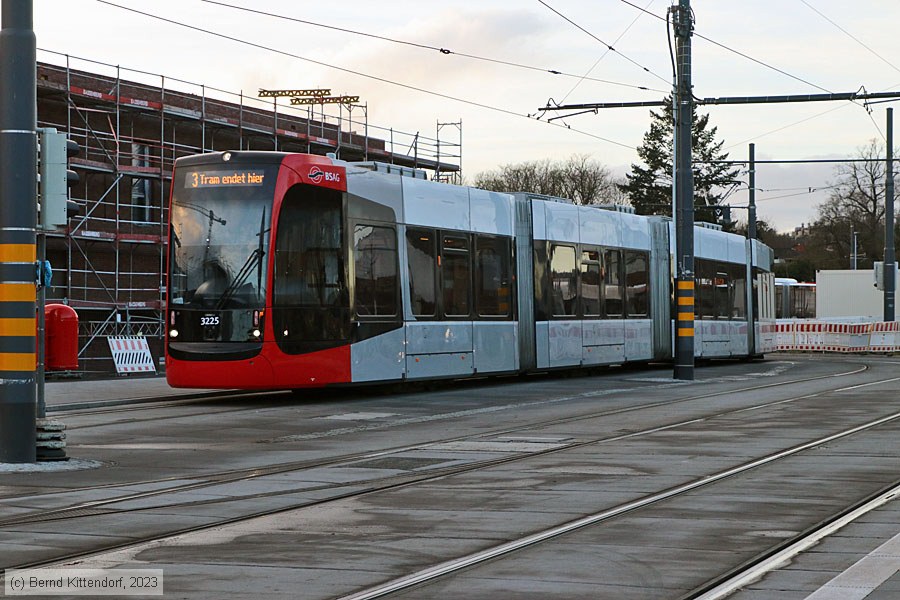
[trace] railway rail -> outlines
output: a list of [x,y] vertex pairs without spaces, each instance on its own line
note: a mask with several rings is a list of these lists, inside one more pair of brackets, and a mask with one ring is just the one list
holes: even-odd
[[[828,436],[713,474],[704,476],[671,489],[657,493],[545,530],[466,556],[457,558],[365,590],[344,596],[339,600],[371,600],[388,596],[394,593],[438,579],[442,577],[570,533],[690,492],[742,474],[748,471],[860,432],[891,422],[900,420],[900,413],[896,413],[859,426]],[[782,552],[772,554],[767,552],[765,560],[761,558],[743,570],[738,577],[730,578],[702,597],[706,600],[722,598],[750,580],[783,561],[789,554]],[[790,546],[792,552],[798,553],[821,537],[822,533],[830,531],[835,522],[842,522],[844,515],[839,515],[792,542]],[[900,487],[898,482],[886,492],[879,493],[877,499],[866,503],[867,510],[871,510],[896,496]],[[861,516],[862,511],[848,511],[855,516]],[[695,598],[693,592],[686,597]]]
[[[49,511],[79,511],[111,503],[144,498],[256,478],[267,475],[346,464],[410,450],[429,445],[449,443],[470,439],[468,435],[441,438],[424,444],[402,445],[384,448],[371,452],[354,453],[338,456],[322,461],[293,461],[260,467],[216,471],[202,477],[206,481],[97,501],[88,502]],[[727,391],[705,393],[612,409],[606,408],[584,414],[538,421],[514,427],[504,427],[481,433],[482,438],[509,435],[531,429],[607,417],[667,406],[778,387],[809,383],[860,374],[869,368],[865,365],[861,365],[844,372],[755,385]],[[205,404],[219,400],[218,395],[203,400],[194,398],[156,403],[141,403],[134,406],[79,412],[80,416],[141,411],[178,406]],[[583,393],[576,396],[563,396],[543,401],[557,403],[578,398],[608,396],[625,391],[618,388],[608,388],[603,390]],[[43,496],[50,496],[104,488],[121,488],[123,484],[119,482],[100,486],[90,486],[67,489],[63,492],[52,492]],[[182,475],[129,482],[127,486],[138,486],[185,480]],[[332,436],[336,433],[332,430],[301,436],[292,436],[288,439],[280,438],[274,441],[288,441]],[[284,392],[251,392],[240,395],[253,398],[284,395]],[[121,422],[103,421],[95,424],[77,425],[73,428],[104,427]],[[180,413],[167,418],[187,418],[210,414],[205,411],[198,413]],[[149,416],[142,419],[130,419],[127,423],[158,422],[161,417]],[[257,411],[267,406],[254,405],[226,412]],[[29,494],[22,496],[0,494],[0,501],[35,496]],[[753,410],[786,401],[779,400],[773,402],[736,410]],[[437,417],[449,419],[461,416],[458,410]],[[223,398],[229,401],[238,399],[234,394],[226,394]],[[712,413],[707,418],[721,416],[733,411]],[[648,386],[654,388],[670,387],[668,383]],[[622,436],[615,436],[604,441],[617,441]],[[0,528],[8,521],[0,519]],[[395,424],[384,424],[379,427],[397,426]],[[605,440],[595,440],[587,443],[597,443]],[[38,516],[38,520],[48,520]],[[684,424],[676,421],[674,425]]]
[[[667,400],[531,422],[514,427],[493,428],[476,436],[453,436],[431,441],[431,445],[504,435],[508,436],[523,431],[588,421],[632,412],[745,393],[750,394],[765,389],[804,386],[802,393],[791,392],[771,401],[715,410],[685,418],[670,418],[639,430],[609,434],[557,444],[539,451],[521,452],[488,460],[474,460],[464,464],[373,478],[362,478],[337,484],[325,484],[315,489],[286,487],[275,491],[187,502],[165,502],[166,495],[281,474],[325,467],[352,465],[357,462],[423,448],[430,444],[399,445],[367,453],[350,453],[324,461],[296,461],[254,468],[226,470],[204,475],[198,480],[154,490],[17,515],[0,521],[0,529],[48,521],[93,516],[111,516],[163,507],[171,509],[285,495],[287,503],[275,509],[253,512],[190,527],[160,532],[121,544],[112,544],[16,565],[19,569],[58,565],[190,534],[270,516],[427,483],[440,479],[602,444],[647,437],[753,411],[759,411],[858,388],[860,384],[824,386],[811,392],[807,386],[813,382],[837,382],[866,371],[867,367],[863,364],[838,373],[773,382]],[[560,537],[701,489],[845,438],[851,437],[900,420],[900,412],[891,414],[795,445],[756,459],[692,479],[672,488],[645,495],[561,525],[538,531],[481,552],[469,554],[345,596],[354,599],[389,596],[524,549],[550,542]],[[116,504],[158,497],[164,502],[133,509],[116,509]],[[299,502],[289,501],[292,494],[312,491],[328,494],[319,500]],[[895,382],[899,378],[882,378],[865,386]],[[148,480],[140,483],[163,483],[177,481],[172,478],[168,480]]]

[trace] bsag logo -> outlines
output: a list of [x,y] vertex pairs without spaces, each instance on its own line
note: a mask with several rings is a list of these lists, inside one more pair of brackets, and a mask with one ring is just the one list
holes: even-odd
[[328,172],[324,171],[317,166],[313,166],[309,171],[308,176],[314,183],[320,183],[323,179],[327,182],[331,182],[340,183],[340,176],[338,173]]

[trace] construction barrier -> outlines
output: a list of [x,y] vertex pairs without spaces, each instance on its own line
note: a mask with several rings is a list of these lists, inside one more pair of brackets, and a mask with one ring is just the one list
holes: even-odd
[[145,337],[139,336],[109,336],[108,341],[115,365],[118,374],[141,373],[156,373],[156,368]]
[[900,322],[847,322],[812,320],[779,320],[776,325],[776,350],[783,351],[836,352],[841,353],[889,353],[900,352]]

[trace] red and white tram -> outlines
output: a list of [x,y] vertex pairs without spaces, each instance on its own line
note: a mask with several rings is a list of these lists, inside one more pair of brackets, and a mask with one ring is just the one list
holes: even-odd
[[[427,181],[421,171],[373,163],[349,163],[316,155],[236,151],[184,157],[176,162],[172,185],[166,354],[167,380],[175,387],[286,389],[354,383],[450,378],[671,359],[672,353],[672,224],[663,217],[647,217],[530,194],[506,194]],[[696,302],[695,352],[702,357],[757,356],[774,349],[774,307],[770,250],[760,243],[699,226],[695,232]]]

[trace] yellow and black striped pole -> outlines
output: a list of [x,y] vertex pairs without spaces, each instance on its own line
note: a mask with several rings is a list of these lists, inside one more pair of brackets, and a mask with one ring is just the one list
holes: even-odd
[[34,371],[36,367],[36,355],[34,349],[36,330],[35,308],[36,298],[35,272],[36,248],[34,241],[23,243],[15,243],[17,237],[21,241],[27,238],[29,233],[34,237],[33,230],[24,229],[17,232],[14,228],[2,228],[0,232],[0,270],[4,274],[0,285],[0,347],[0,373],[4,373],[4,380],[9,380],[11,374],[20,374]]
[[675,346],[676,352],[675,357],[675,379],[693,379],[694,359],[694,328],[695,306],[695,283],[693,278],[689,279],[677,279],[675,293],[675,331],[676,337]]
[[36,44],[33,28],[32,0],[2,0],[2,29],[0,33],[0,462],[19,463],[36,462],[36,235],[37,157],[36,124]]
[[694,105],[691,78],[691,38],[693,30],[693,14],[690,7],[690,0],[679,0],[670,7],[675,34],[676,66],[676,79],[673,92],[674,142],[674,179],[673,183],[676,248],[676,329],[673,378],[683,380],[694,380],[694,322],[693,318],[694,288],[694,198],[694,186],[692,168],[692,129]]

